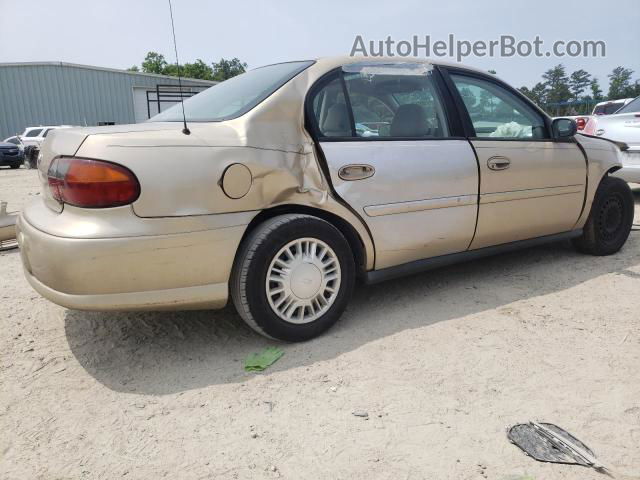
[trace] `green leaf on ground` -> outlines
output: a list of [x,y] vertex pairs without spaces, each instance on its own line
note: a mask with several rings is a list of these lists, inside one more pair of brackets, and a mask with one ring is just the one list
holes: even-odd
[[246,358],[244,367],[245,371],[250,372],[262,371],[277,361],[285,352],[276,347],[267,347],[262,352],[256,353],[252,353]]

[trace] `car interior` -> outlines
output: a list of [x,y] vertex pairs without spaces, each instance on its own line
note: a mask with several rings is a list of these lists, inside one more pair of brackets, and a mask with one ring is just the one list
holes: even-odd
[[316,94],[313,100],[313,109],[320,134],[325,137],[352,137],[354,129],[357,137],[373,137],[438,138],[448,135],[443,109],[434,93],[431,78],[427,75],[398,75],[347,73],[344,78],[354,119],[352,124],[341,80],[337,78],[330,82]]

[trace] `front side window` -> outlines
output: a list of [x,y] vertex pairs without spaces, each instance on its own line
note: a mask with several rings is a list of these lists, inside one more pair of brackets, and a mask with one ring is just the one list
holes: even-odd
[[26,133],[25,137],[37,137],[42,131],[42,129],[33,129],[35,130],[31,130]]
[[462,99],[469,114],[476,136],[500,139],[538,139],[549,138],[543,117],[529,105],[515,95],[504,88],[490,81],[468,76],[452,74],[451,77]]
[[[431,70],[423,64],[392,64],[390,65],[348,65],[323,87],[318,90],[312,98],[312,108],[318,134],[323,137],[353,137],[367,139],[384,139],[399,138],[428,139],[447,137],[449,132],[443,107],[437,92]],[[348,102],[345,98],[345,89],[348,96]]]
[[[295,76],[313,64],[312,60],[277,64],[267,66],[254,69],[213,86],[196,95],[184,100],[184,109],[187,121],[196,122],[212,122],[228,120],[241,116],[263,101]],[[182,122],[182,105],[178,103],[150,119],[149,122]]]

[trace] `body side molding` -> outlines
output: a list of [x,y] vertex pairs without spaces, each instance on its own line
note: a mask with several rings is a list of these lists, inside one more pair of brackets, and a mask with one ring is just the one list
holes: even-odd
[[365,278],[365,284],[373,284],[442,267],[498,254],[541,245],[545,244],[579,237],[582,233],[582,229],[578,229],[571,231],[555,234],[488,247],[419,260],[400,265],[379,270],[368,271]]

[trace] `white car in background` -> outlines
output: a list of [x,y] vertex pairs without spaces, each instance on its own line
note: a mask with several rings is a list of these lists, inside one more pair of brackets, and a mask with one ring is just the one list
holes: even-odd
[[24,132],[20,135],[20,139],[25,147],[32,146],[39,148],[41,144],[51,130],[65,128],[72,128],[72,125],[60,125],[58,126],[49,126],[29,127],[25,128]]
[[614,114],[623,107],[632,101],[634,98],[625,98],[616,100],[599,102],[595,105],[591,115],[580,115],[557,117],[555,118],[566,118],[574,120],[576,122],[578,133],[585,133],[584,130],[592,116],[604,116]]
[[623,107],[629,103],[634,99],[632,98],[626,98],[624,99],[620,99],[609,101],[604,101],[596,104],[593,110],[591,115],[609,115],[614,114]]
[[622,158],[623,168],[614,174],[628,182],[640,183],[640,96],[629,102],[614,114],[591,117],[587,123],[582,133],[608,139],[626,144],[628,148],[621,152]]

